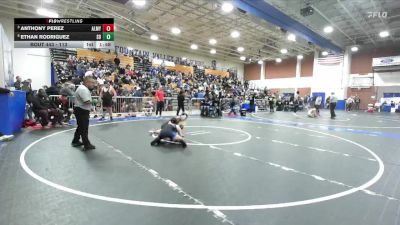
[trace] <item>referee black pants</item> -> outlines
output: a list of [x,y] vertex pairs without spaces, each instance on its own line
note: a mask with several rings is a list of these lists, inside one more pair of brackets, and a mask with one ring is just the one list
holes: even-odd
[[184,104],[178,104],[177,113],[176,115],[178,116],[181,109],[183,113],[185,113],[185,109]]
[[331,117],[331,118],[335,118],[336,117],[335,110],[336,106],[336,102],[333,102],[329,104],[330,111]]
[[164,102],[163,101],[158,101],[157,103],[156,110],[156,114],[157,116],[159,111],[161,117],[162,113],[164,106]]
[[77,126],[72,143],[78,143],[80,139],[81,138],[82,138],[82,142],[84,146],[88,146],[91,144],[88,138],[89,120],[90,117],[89,116],[90,111],[86,110],[83,109],[79,107],[75,107],[74,109],[74,113],[76,118],[77,124]]

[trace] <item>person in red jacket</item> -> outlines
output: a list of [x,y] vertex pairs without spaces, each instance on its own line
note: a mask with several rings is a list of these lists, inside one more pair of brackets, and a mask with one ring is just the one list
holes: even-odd
[[159,111],[161,117],[162,113],[164,106],[164,102],[165,94],[164,94],[162,86],[161,85],[157,91],[156,90],[155,96],[157,100],[156,116],[157,116]]

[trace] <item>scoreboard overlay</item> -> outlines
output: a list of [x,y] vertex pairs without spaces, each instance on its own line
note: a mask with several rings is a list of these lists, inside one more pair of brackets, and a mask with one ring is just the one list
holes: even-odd
[[14,18],[14,47],[17,48],[97,48],[114,49],[114,18]]

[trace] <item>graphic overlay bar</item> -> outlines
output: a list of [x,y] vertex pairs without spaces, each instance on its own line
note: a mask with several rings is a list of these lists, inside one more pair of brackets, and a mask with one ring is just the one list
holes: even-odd
[[17,48],[101,48],[114,49],[114,18],[14,18],[14,47]]

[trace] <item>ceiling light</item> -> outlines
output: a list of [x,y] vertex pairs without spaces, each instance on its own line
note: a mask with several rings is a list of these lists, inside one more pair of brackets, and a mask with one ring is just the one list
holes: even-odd
[[303,55],[299,55],[298,54],[297,59],[301,59],[299,60],[303,59]]
[[141,7],[144,6],[146,4],[146,0],[132,0],[132,1],[136,7],[137,6]]
[[215,49],[211,49],[210,52],[212,54],[216,54],[216,50]]
[[242,47],[238,47],[237,50],[239,52],[243,52],[244,50],[244,48]]
[[[134,28],[130,29],[133,31],[136,29]],[[114,27],[114,29],[115,29],[115,28]]]
[[280,58],[276,58],[275,62],[276,61],[278,63],[282,62],[282,59]]
[[198,49],[198,45],[194,44],[193,43],[190,47],[190,48],[195,50]]
[[153,34],[150,36],[151,40],[158,40],[159,38],[157,35]]
[[328,52],[327,51],[323,51],[321,54],[323,55],[321,56],[327,56],[328,54]]
[[263,60],[259,59],[261,60],[258,60],[258,64],[263,64]]
[[333,27],[331,26],[328,26],[324,27],[323,31],[326,33],[331,33],[333,31]]
[[231,37],[236,38],[238,38],[240,35],[241,34],[237,31],[235,30],[231,32]]
[[296,36],[295,35],[290,33],[287,37],[288,40],[291,41],[295,42],[296,40]]
[[54,12],[49,10],[45,8],[38,8],[36,11],[38,15],[40,15],[45,17],[54,18],[58,18],[59,16],[57,12]]
[[232,11],[234,7],[230,2],[223,2],[223,4],[222,4],[221,8],[224,12],[228,12],[227,13]]
[[241,56],[240,59],[241,60],[243,61],[247,58],[245,56]]
[[283,54],[285,54],[289,51],[286,49],[281,49],[280,52]]
[[379,36],[383,38],[386,37],[390,36],[389,35],[389,32],[387,31],[383,31],[379,33]]
[[171,30],[172,33],[176,35],[181,33],[181,30],[179,28],[175,27],[174,26]]
[[358,51],[358,47],[357,46],[353,46],[352,48],[351,46],[351,51],[353,52],[357,52]]
[[218,42],[214,39],[210,39],[209,42],[209,44],[214,45]]
[[43,0],[44,3],[53,3],[55,1],[53,0]]
[[186,60],[187,58],[186,57],[182,57],[182,60]]

